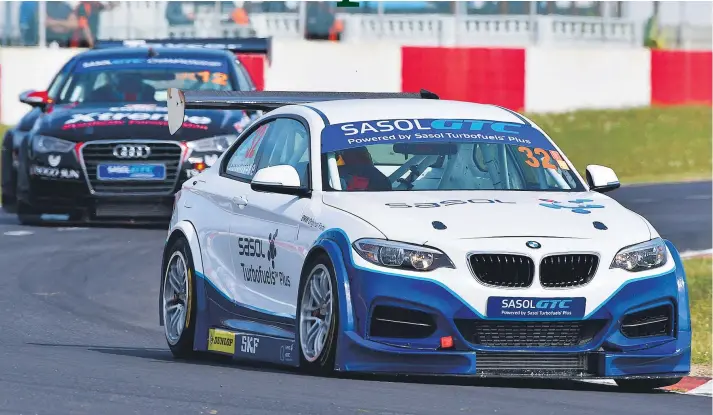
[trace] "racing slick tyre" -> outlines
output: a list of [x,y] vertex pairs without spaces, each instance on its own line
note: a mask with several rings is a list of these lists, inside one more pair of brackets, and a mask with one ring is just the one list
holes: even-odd
[[184,238],[179,238],[174,242],[165,258],[161,284],[161,308],[163,315],[163,323],[165,336],[169,347],[174,357],[181,359],[187,359],[198,355],[193,349],[196,317],[195,296],[195,271],[191,252],[187,242]]
[[325,254],[319,254],[305,265],[300,283],[298,298],[298,315],[297,340],[300,350],[300,366],[310,373],[324,375],[332,373],[335,361],[339,320],[339,306],[335,273],[329,257]]
[[674,378],[648,379],[625,379],[615,380],[618,386],[625,391],[632,392],[646,392],[655,389],[674,385],[681,381],[683,377],[678,377]]
[[18,220],[21,225],[30,226],[36,226],[42,224],[41,214],[37,213],[32,207],[21,201],[17,199],[16,208],[16,212]]
[[16,185],[16,181],[14,179],[8,187],[10,188],[6,190],[6,187],[2,187],[2,190],[0,204],[2,205],[2,209],[7,213],[16,213],[16,206],[17,202],[15,194]]
[[15,197],[11,195],[6,193],[2,193],[2,197],[0,203],[2,205],[2,209],[4,212],[12,214],[12,213],[16,213],[16,202]]

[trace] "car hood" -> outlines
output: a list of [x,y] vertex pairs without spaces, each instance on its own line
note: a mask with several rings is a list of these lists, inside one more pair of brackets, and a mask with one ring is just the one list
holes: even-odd
[[238,134],[256,118],[254,113],[239,111],[209,110],[187,110],[183,128],[172,137],[169,133],[167,119],[167,109],[166,105],[142,104],[126,105],[118,104],[113,106],[65,105],[54,106],[50,112],[43,115],[37,133],[76,142],[106,139],[168,139],[180,141],[189,141],[224,134]]
[[[518,191],[475,191],[395,192],[324,192],[323,200],[326,205],[348,212],[370,223],[389,239],[422,244],[444,239],[458,239],[504,237],[542,237],[615,240],[625,245],[637,243],[651,238],[649,226],[641,217],[607,196],[592,192],[574,193]],[[433,222],[440,222],[446,229],[435,229],[442,226]]]

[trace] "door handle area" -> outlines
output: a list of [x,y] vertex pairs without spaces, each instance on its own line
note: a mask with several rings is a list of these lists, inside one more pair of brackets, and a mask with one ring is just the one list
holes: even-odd
[[247,200],[244,196],[237,196],[239,197],[234,197],[232,200],[235,205],[242,209],[243,208],[247,205],[248,201]]

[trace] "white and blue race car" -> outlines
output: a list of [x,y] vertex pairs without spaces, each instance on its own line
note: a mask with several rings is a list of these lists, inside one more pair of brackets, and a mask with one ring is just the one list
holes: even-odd
[[233,357],[302,367],[315,372],[345,371],[399,374],[583,378],[613,378],[625,389],[650,389],[674,384],[690,372],[691,328],[686,279],[677,249],[659,235],[647,220],[602,194],[620,186],[616,174],[605,166],[589,165],[584,180],[557,145],[532,120],[499,106],[443,100],[425,90],[418,94],[170,91],[169,96],[169,127],[172,134],[182,127],[185,109],[210,108],[265,111],[210,168],[185,182],[176,197],[163,257],[159,314],[171,352],[184,359],[204,350]]

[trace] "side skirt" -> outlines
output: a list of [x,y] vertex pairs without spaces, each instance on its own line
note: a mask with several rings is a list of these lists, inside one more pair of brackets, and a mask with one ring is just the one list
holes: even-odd
[[234,302],[213,286],[203,274],[196,273],[197,279],[196,289],[198,307],[194,345],[195,350],[231,356],[235,359],[265,362],[297,367],[299,363],[298,349],[295,345],[295,333],[296,321],[294,316],[275,315]]

